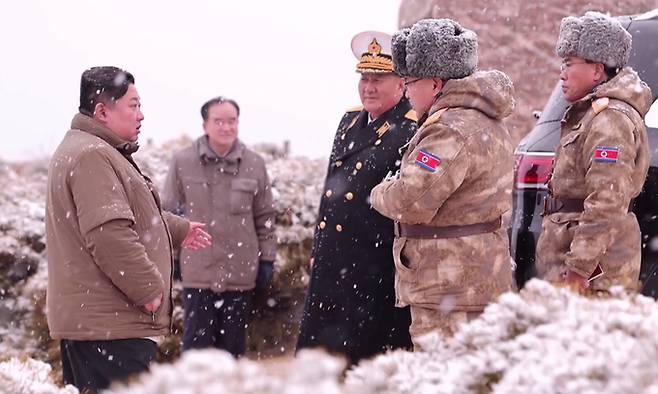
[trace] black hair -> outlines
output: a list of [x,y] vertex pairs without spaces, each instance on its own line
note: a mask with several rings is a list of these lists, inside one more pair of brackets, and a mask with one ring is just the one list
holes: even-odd
[[79,109],[80,113],[90,116],[93,116],[96,104],[100,102],[112,107],[115,102],[125,95],[130,85],[135,83],[133,75],[126,71],[116,67],[110,66],[101,66],[99,67],[93,67],[84,71],[81,76],[80,93],[80,104]]
[[239,106],[235,100],[221,96],[218,96],[207,101],[201,108],[201,115],[203,120],[206,121],[208,118],[208,114],[210,107],[216,104],[229,103],[234,106],[237,112],[238,118],[240,114],[240,110]]
[[621,69],[622,68],[613,67],[609,67],[604,65],[604,71],[608,80],[612,79],[613,78],[618,74]]

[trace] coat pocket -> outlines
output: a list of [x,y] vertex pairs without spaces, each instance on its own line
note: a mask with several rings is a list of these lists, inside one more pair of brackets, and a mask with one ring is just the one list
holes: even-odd
[[230,188],[230,214],[240,214],[252,212],[253,201],[258,189],[258,182],[254,179],[235,179],[231,181]]
[[393,245],[393,254],[396,271],[396,275],[399,280],[409,283],[416,283],[418,280],[418,271],[412,264],[404,254],[404,247],[406,243],[406,238],[395,238]]
[[562,147],[566,147],[570,145],[571,145],[578,140],[582,133],[580,130],[578,131],[574,131],[568,134],[560,140],[560,143]]
[[574,233],[578,225],[578,213],[554,213],[544,218],[542,225],[542,230],[538,243],[536,252],[537,256],[536,266],[539,277],[550,282],[558,282],[562,281],[562,275],[565,271],[565,262],[567,257],[567,253],[570,251]]

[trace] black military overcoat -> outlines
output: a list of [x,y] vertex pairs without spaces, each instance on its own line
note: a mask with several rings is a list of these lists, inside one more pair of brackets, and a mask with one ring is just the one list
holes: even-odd
[[370,123],[368,113],[361,109],[349,110],[342,118],[335,137],[320,207],[312,254],[314,262],[297,348],[322,346],[330,351],[345,354],[352,363],[391,348],[412,347],[408,332],[410,318],[408,308],[395,308],[394,269],[392,246],[394,235],[393,222],[372,209],[368,200],[370,192],[389,172],[394,173],[398,170],[405,146],[416,131],[415,115],[405,97],[396,106]]

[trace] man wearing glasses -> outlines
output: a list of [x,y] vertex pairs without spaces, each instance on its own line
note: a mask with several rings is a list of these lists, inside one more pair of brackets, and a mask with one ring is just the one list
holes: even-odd
[[543,225],[537,248],[537,267],[539,276],[554,283],[566,283],[579,292],[604,290],[613,285],[620,285],[632,290],[637,289],[641,255],[640,229],[636,218],[631,211],[633,199],[639,194],[644,183],[650,160],[648,142],[643,117],[651,106],[652,95],[649,88],[627,64],[631,49],[631,36],[617,20],[596,12],[587,12],[583,17],[567,17],[562,20],[556,51],[563,60],[560,76],[564,97],[571,103],[561,123],[561,139],[556,151],[553,173],[548,185],[549,193],[545,203]]
[[402,160],[399,178],[386,180],[375,187],[371,194],[371,205],[382,214],[397,221],[397,235],[393,247],[396,270],[396,294],[399,306],[410,305],[412,321],[410,333],[416,347],[423,348],[419,336],[435,331],[447,336],[452,335],[461,324],[479,315],[494,298],[511,288],[512,276],[507,236],[501,225],[501,215],[510,209],[513,162],[511,138],[502,120],[512,112],[514,103],[512,82],[501,71],[477,71],[477,35],[450,19],[426,19],[396,33],[393,38],[393,58],[397,72],[405,78],[407,89],[406,94],[419,117],[419,130],[412,139]]
[[261,290],[266,288],[271,280],[276,252],[274,213],[270,183],[263,158],[245,146],[238,138],[240,108],[234,100],[218,96],[206,102],[201,109],[204,133],[194,144],[174,155],[165,184],[163,203],[165,208],[189,218],[202,218],[215,241],[211,247],[199,253],[191,254],[182,249],[180,256],[180,268],[184,289],[182,297],[185,315],[184,321],[183,350],[214,347],[226,350],[237,357],[245,353],[247,317],[250,311],[253,289]]
[[405,146],[416,130],[416,117],[404,95],[403,79],[394,73],[390,50],[391,36],[383,33],[368,31],[356,35],[352,41],[352,51],[359,61],[356,71],[361,74],[357,89],[363,106],[348,110],[343,116],[335,136],[321,202],[311,258],[312,264],[311,278],[297,348],[321,346],[330,351],[345,355],[353,363],[391,348],[407,348],[412,346],[408,331],[410,320],[408,308],[395,309],[393,256],[391,252],[394,235],[393,222],[371,209],[368,198],[372,188],[388,174],[397,172]]

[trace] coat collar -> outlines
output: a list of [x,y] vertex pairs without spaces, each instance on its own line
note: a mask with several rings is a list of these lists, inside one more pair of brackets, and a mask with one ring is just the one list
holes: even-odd
[[124,140],[108,128],[92,118],[84,114],[78,113],[74,117],[71,123],[71,128],[86,132],[100,138],[115,148],[121,153],[125,155],[130,155],[138,150],[139,146],[138,142],[132,142]]
[[209,165],[218,165],[224,173],[225,172],[237,174],[240,161],[241,161],[247,147],[238,138],[225,157],[221,157],[214,152],[209,145],[208,136],[205,135],[198,138],[196,142],[198,155],[202,163]]
[[399,122],[400,118],[411,108],[407,99],[403,97],[396,105],[368,124],[367,120],[369,115],[364,109],[351,120],[344,131],[341,135],[345,135],[345,139],[341,139],[337,141],[336,153],[335,160],[341,160],[358,152],[370,146],[381,144],[381,141],[386,138],[387,134],[395,123]]
[[197,139],[197,150],[200,158],[207,162],[215,162],[224,161],[234,163],[239,161],[242,159],[246,146],[238,138],[225,156],[219,156],[210,146],[208,136],[204,135]]

